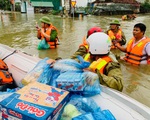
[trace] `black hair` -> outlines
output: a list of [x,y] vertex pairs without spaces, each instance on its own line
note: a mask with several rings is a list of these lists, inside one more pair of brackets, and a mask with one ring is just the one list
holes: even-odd
[[140,28],[141,32],[145,33],[146,29],[146,26],[142,23],[138,23],[134,25],[134,28]]

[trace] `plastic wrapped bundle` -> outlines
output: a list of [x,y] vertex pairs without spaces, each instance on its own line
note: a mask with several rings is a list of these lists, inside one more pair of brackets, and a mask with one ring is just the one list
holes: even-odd
[[54,70],[56,70],[60,71],[60,75],[56,78],[56,86],[59,88],[67,90],[72,92],[79,92],[80,90],[80,94],[88,96],[92,96],[100,93],[100,88],[98,75],[95,73],[88,71],[84,71],[83,69],[88,67],[90,65],[89,62],[85,62],[81,57],[78,57],[80,60],[79,64],[77,61],[70,59],[66,59],[60,60],[55,63],[53,67]]
[[39,61],[35,67],[23,78],[21,82],[23,86],[24,86],[34,81],[38,81],[37,80],[43,71],[47,64],[46,61],[50,58],[46,58],[44,59]]

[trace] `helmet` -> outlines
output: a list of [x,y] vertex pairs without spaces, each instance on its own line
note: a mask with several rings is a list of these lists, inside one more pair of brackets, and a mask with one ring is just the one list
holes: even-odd
[[87,37],[88,37],[92,34],[96,32],[102,32],[102,29],[99,27],[93,27],[89,29],[87,33]]
[[102,32],[96,32],[98,33],[94,33],[87,38],[87,41],[89,45],[89,52],[93,55],[101,55],[108,54],[110,50],[111,45],[111,41],[110,37],[106,34]]
[[109,24],[112,25],[119,25],[120,26],[119,20],[114,20]]
[[44,16],[39,20],[42,22],[47,24],[51,24],[49,17],[45,16]]

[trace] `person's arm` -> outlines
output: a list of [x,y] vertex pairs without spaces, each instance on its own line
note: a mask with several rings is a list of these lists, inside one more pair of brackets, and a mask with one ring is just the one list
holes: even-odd
[[126,43],[126,38],[124,32],[122,30],[122,38],[120,42],[121,45],[125,45]]
[[123,78],[120,66],[120,64],[116,62],[112,62],[108,63],[108,64],[105,69],[105,74],[101,74],[97,69],[97,73],[98,75],[100,80],[100,84],[104,85],[111,88],[118,90],[118,91],[122,91],[123,89]]
[[78,55],[84,57],[87,53],[87,48],[83,46],[80,46],[76,52],[71,56],[70,57],[70,58],[78,61],[77,55],[78,57]]
[[51,30],[50,39],[50,41],[55,41],[56,38],[58,34],[56,30]]
[[121,45],[117,43],[119,42],[113,41],[113,43],[117,48],[123,52],[126,52],[126,48],[122,46],[119,46]]
[[148,43],[147,44],[145,49],[148,57],[147,58],[147,62],[148,60],[147,64],[150,64],[150,42]]
[[41,33],[43,34],[45,39],[47,40],[45,41],[50,41],[50,35],[47,35],[44,31],[44,29],[41,29]]
[[40,39],[41,39],[41,29],[39,28],[37,28],[37,38]]

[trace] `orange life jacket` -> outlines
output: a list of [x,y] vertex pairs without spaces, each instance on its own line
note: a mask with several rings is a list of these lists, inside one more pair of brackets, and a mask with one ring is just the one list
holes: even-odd
[[[57,47],[58,43],[58,38],[56,38],[55,41],[50,41],[46,39],[46,40],[50,46],[51,49],[53,49]],[[47,29],[45,33],[48,35],[50,35],[52,30],[56,30],[57,31],[56,27],[52,26],[54,25],[49,25],[51,26]],[[41,40],[44,39],[44,36],[41,32]],[[42,28],[43,30],[45,29],[43,28]]]
[[0,70],[8,70],[8,67],[5,62],[1,59],[0,60]]
[[0,59],[0,85],[7,84],[8,83],[12,83],[13,81],[12,75],[7,71],[8,69],[8,67],[4,61]]
[[[96,72],[94,71],[99,70],[100,73],[104,74],[104,69],[107,64],[112,61],[110,57],[109,56],[105,56],[101,58],[100,57],[97,61],[93,61],[89,67],[91,70],[92,68],[92,71]],[[89,61],[90,59],[90,53],[86,54],[86,56],[84,58],[85,61]]]
[[[136,45],[132,48],[133,42],[134,42],[134,38],[132,38],[128,43],[127,47],[127,51],[126,55],[124,59],[128,62],[132,63],[133,64],[139,65],[142,60],[148,60],[147,57],[149,57],[145,54],[143,54],[143,51],[145,46],[149,41],[150,43],[150,39],[148,38],[142,40]],[[143,59],[141,59],[145,56],[147,58]]]
[[86,40],[86,36],[84,36],[82,42],[82,44],[78,47],[84,46],[86,48],[87,52],[89,47]]
[[[115,33],[111,30],[108,31],[108,35],[111,39],[112,40],[121,40],[122,38],[122,32],[120,28],[116,34],[113,34]],[[112,49],[116,48],[112,43],[111,47]]]

